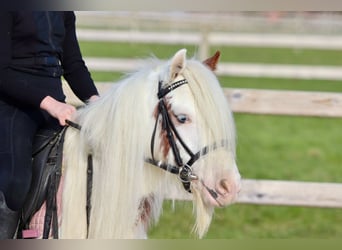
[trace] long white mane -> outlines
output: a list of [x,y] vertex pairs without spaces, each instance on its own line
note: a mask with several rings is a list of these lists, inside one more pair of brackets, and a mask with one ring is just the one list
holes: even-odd
[[[169,77],[170,62],[161,62],[153,60],[143,69],[130,75],[116,84],[98,100],[79,110],[74,120],[83,127],[80,131],[69,127],[66,135],[64,148],[65,182],[64,186],[61,233],[61,238],[146,238],[146,225],[141,220],[142,198],[149,200],[149,224],[157,221],[160,214],[163,200],[166,192],[173,188],[180,192],[184,192],[178,177],[145,163],[146,157],[150,157],[150,147],[151,137],[155,122],[154,114],[158,100],[156,95],[158,90],[158,82]],[[200,127],[202,136],[199,140],[201,147],[223,139],[230,142],[224,146],[231,154],[230,164],[235,164],[235,133],[233,120],[225,98],[216,77],[201,63],[194,60],[188,60],[181,74],[189,81],[188,88],[190,89],[195,106],[200,115],[202,123]],[[206,232],[211,220],[212,208],[208,208],[203,202],[200,193],[194,189],[196,213],[196,229],[200,237]],[[86,209],[86,188],[87,158],[90,153],[93,157],[93,187],[91,199],[91,210],[89,228],[87,230]],[[213,169],[206,167],[209,161],[215,160],[209,154],[197,167],[200,176],[212,175]],[[165,159],[173,164],[173,159]]]

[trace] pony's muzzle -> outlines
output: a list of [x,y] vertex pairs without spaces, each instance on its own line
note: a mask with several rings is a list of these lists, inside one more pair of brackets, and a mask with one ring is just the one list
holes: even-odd
[[217,207],[223,207],[228,205],[234,202],[235,201],[240,190],[240,186],[239,182],[235,182],[228,179],[223,178],[223,179],[218,180],[215,185],[211,186],[211,187],[205,184],[203,180],[201,180],[201,183],[204,191],[204,195],[206,203],[209,205]]

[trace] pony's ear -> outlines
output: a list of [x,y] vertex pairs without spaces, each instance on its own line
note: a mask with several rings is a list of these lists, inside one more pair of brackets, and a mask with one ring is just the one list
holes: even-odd
[[216,53],[211,57],[203,61],[203,64],[207,65],[212,71],[215,71],[217,69],[217,65],[220,57],[220,51],[216,51]]
[[177,77],[180,72],[185,68],[186,64],[186,49],[182,49],[177,52],[176,53],[171,60],[170,73],[170,79],[173,80]]

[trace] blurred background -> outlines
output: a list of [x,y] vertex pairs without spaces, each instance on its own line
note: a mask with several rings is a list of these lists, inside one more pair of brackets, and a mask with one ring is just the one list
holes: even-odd
[[[187,48],[188,56],[205,59],[219,49],[222,55],[217,74],[221,84],[231,98],[237,130],[237,161],[239,169],[244,179],[291,181],[329,183],[342,183],[342,138],[341,134],[342,122],[341,92],[342,88],[342,12],[160,12],[112,12],[76,11],[79,38],[82,52],[93,77],[98,86],[116,82],[128,72],[136,69],[142,63],[141,59],[153,56],[163,59],[169,59],[179,48]],[[342,207],[298,206],[283,205],[249,204],[245,202],[239,202],[229,207],[217,210],[206,238],[210,239],[279,238],[338,238],[342,236]],[[194,221],[192,215],[192,204],[188,201],[177,201],[174,205],[167,200],[159,223],[150,230],[149,237],[156,239],[179,238],[193,238],[191,231]],[[287,106],[297,102],[308,100],[312,97],[306,109],[302,107],[299,113],[295,105],[290,111],[276,111],[277,104],[281,103]],[[255,101],[246,109],[239,106],[239,101],[246,97]],[[298,193],[305,191],[299,188]]]

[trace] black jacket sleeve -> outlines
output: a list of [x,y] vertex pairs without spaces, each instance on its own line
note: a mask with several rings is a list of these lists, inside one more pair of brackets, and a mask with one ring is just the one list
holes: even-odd
[[65,12],[65,27],[66,31],[65,38],[63,46],[63,51],[62,64],[64,71],[64,77],[70,86],[73,91],[82,101],[86,101],[88,99],[93,95],[98,95],[98,92],[96,88],[89,72],[82,57],[79,45],[76,34],[75,27],[75,22],[76,20],[74,12]]

